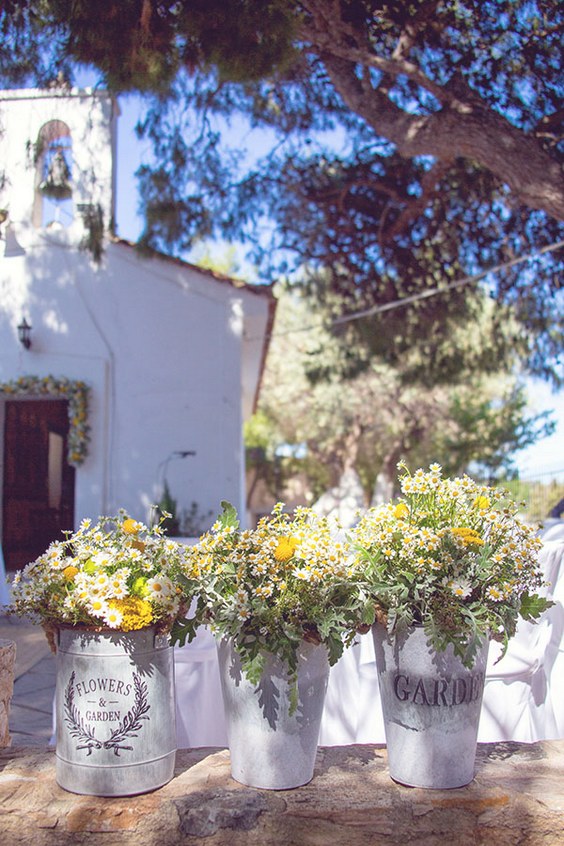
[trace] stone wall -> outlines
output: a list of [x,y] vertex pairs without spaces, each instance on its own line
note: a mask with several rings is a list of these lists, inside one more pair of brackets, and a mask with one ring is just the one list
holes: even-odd
[[564,828],[564,740],[532,744],[504,743],[479,745],[475,780],[465,788],[434,791],[403,787],[389,780],[385,747],[375,746],[324,747],[319,750],[314,778],[310,784],[293,790],[275,792],[247,788],[230,779],[228,751],[213,749],[183,750],[178,753],[175,779],[156,792],[137,797],[105,799],[71,794],[56,786],[54,752],[17,748],[0,750],[0,843],[4,846],[81,846],[297,846],[442,846],[449,843],[466,846],[562,846]]

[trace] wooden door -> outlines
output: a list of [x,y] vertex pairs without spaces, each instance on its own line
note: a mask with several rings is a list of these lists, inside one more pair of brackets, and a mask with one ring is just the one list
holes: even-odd
[[5,403],[3,499],[2,546],[7,571],[19,569],[45,551],[52,540],[63,539],[62,530],[74,528],[74,498],[75,470],[67,463],[68,403],[64,400],[13,400]]

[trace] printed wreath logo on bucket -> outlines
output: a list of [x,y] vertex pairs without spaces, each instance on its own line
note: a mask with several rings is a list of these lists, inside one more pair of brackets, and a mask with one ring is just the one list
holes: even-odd
[[[89,754],[95,749],[113,750],[117,757],[122,750],[132,751],[131,739],[137,737],[143,726],[142,721],[150,719],[148,713],[151,709],[148,700],[147,684],[143,682],[139,674],[133,672],[132,683],[125,683],[122,679],[100,678],[76,682],[73,670],[64,694],[64,718],[70,735],[77,740],[76,750],[87,749]],[[104,741],[96,736],[97,724],[119,723]],[[132,707],[124,714],[124,699],[127,701],[134,690],[134,699]],[[84,702],[78,705],[75,699],[84,698]]]

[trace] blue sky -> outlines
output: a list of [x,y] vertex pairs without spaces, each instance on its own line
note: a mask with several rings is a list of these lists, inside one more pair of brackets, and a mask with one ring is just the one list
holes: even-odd
[[[121,115],[118,124],[117,201],[116,223],[117,233],[120,237],[134,241],[138,238],[142,228],[142,221],[137,212],[138,201],[136,180],[134,175],[145,154],[149,155],[149,145],[144,148],[135,135],[134,128],[140,112],[139,100],[133,96],[120,98]],[[558,424],[554,434],[518,454],[516,463],[522,478],[537,477],[541,474],[558,473],[559,480],[564,481],[564,390],[555,395],[546,383],[531,381],[529,387],[531,411],[537,413],[546,410],[554,410],[554,418]]]

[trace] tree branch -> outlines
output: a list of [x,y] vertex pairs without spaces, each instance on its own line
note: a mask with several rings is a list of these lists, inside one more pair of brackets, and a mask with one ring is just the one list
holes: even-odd
[[321,58],[334,86],[348,107],[365,120],[378,134],[395,144],[400,155],[406,158],[427,154],[446,162],[460,156],[475,161],[498,177],[525,205],[545,211],[557,219],[564,220],[564,177],[560,166],[535,138],[528,135],[482,104],[480,99],[459,77],[453,82],[448,105],[431,115],[415,115],[406,113],[396,105],[380,90],[360,81],[355,71],[355,64],[326,51]]
[[446,159],[435,163],[426,173],[421,181],[421,195],[404,204],[403,208],[397,219],[388,229],[384,229],[381,238],[381,243],[388,243],[399,234],[403,233],[411,222],[423,213],[431,198],[436,195],[439,183],[450,167],[452,160]]

